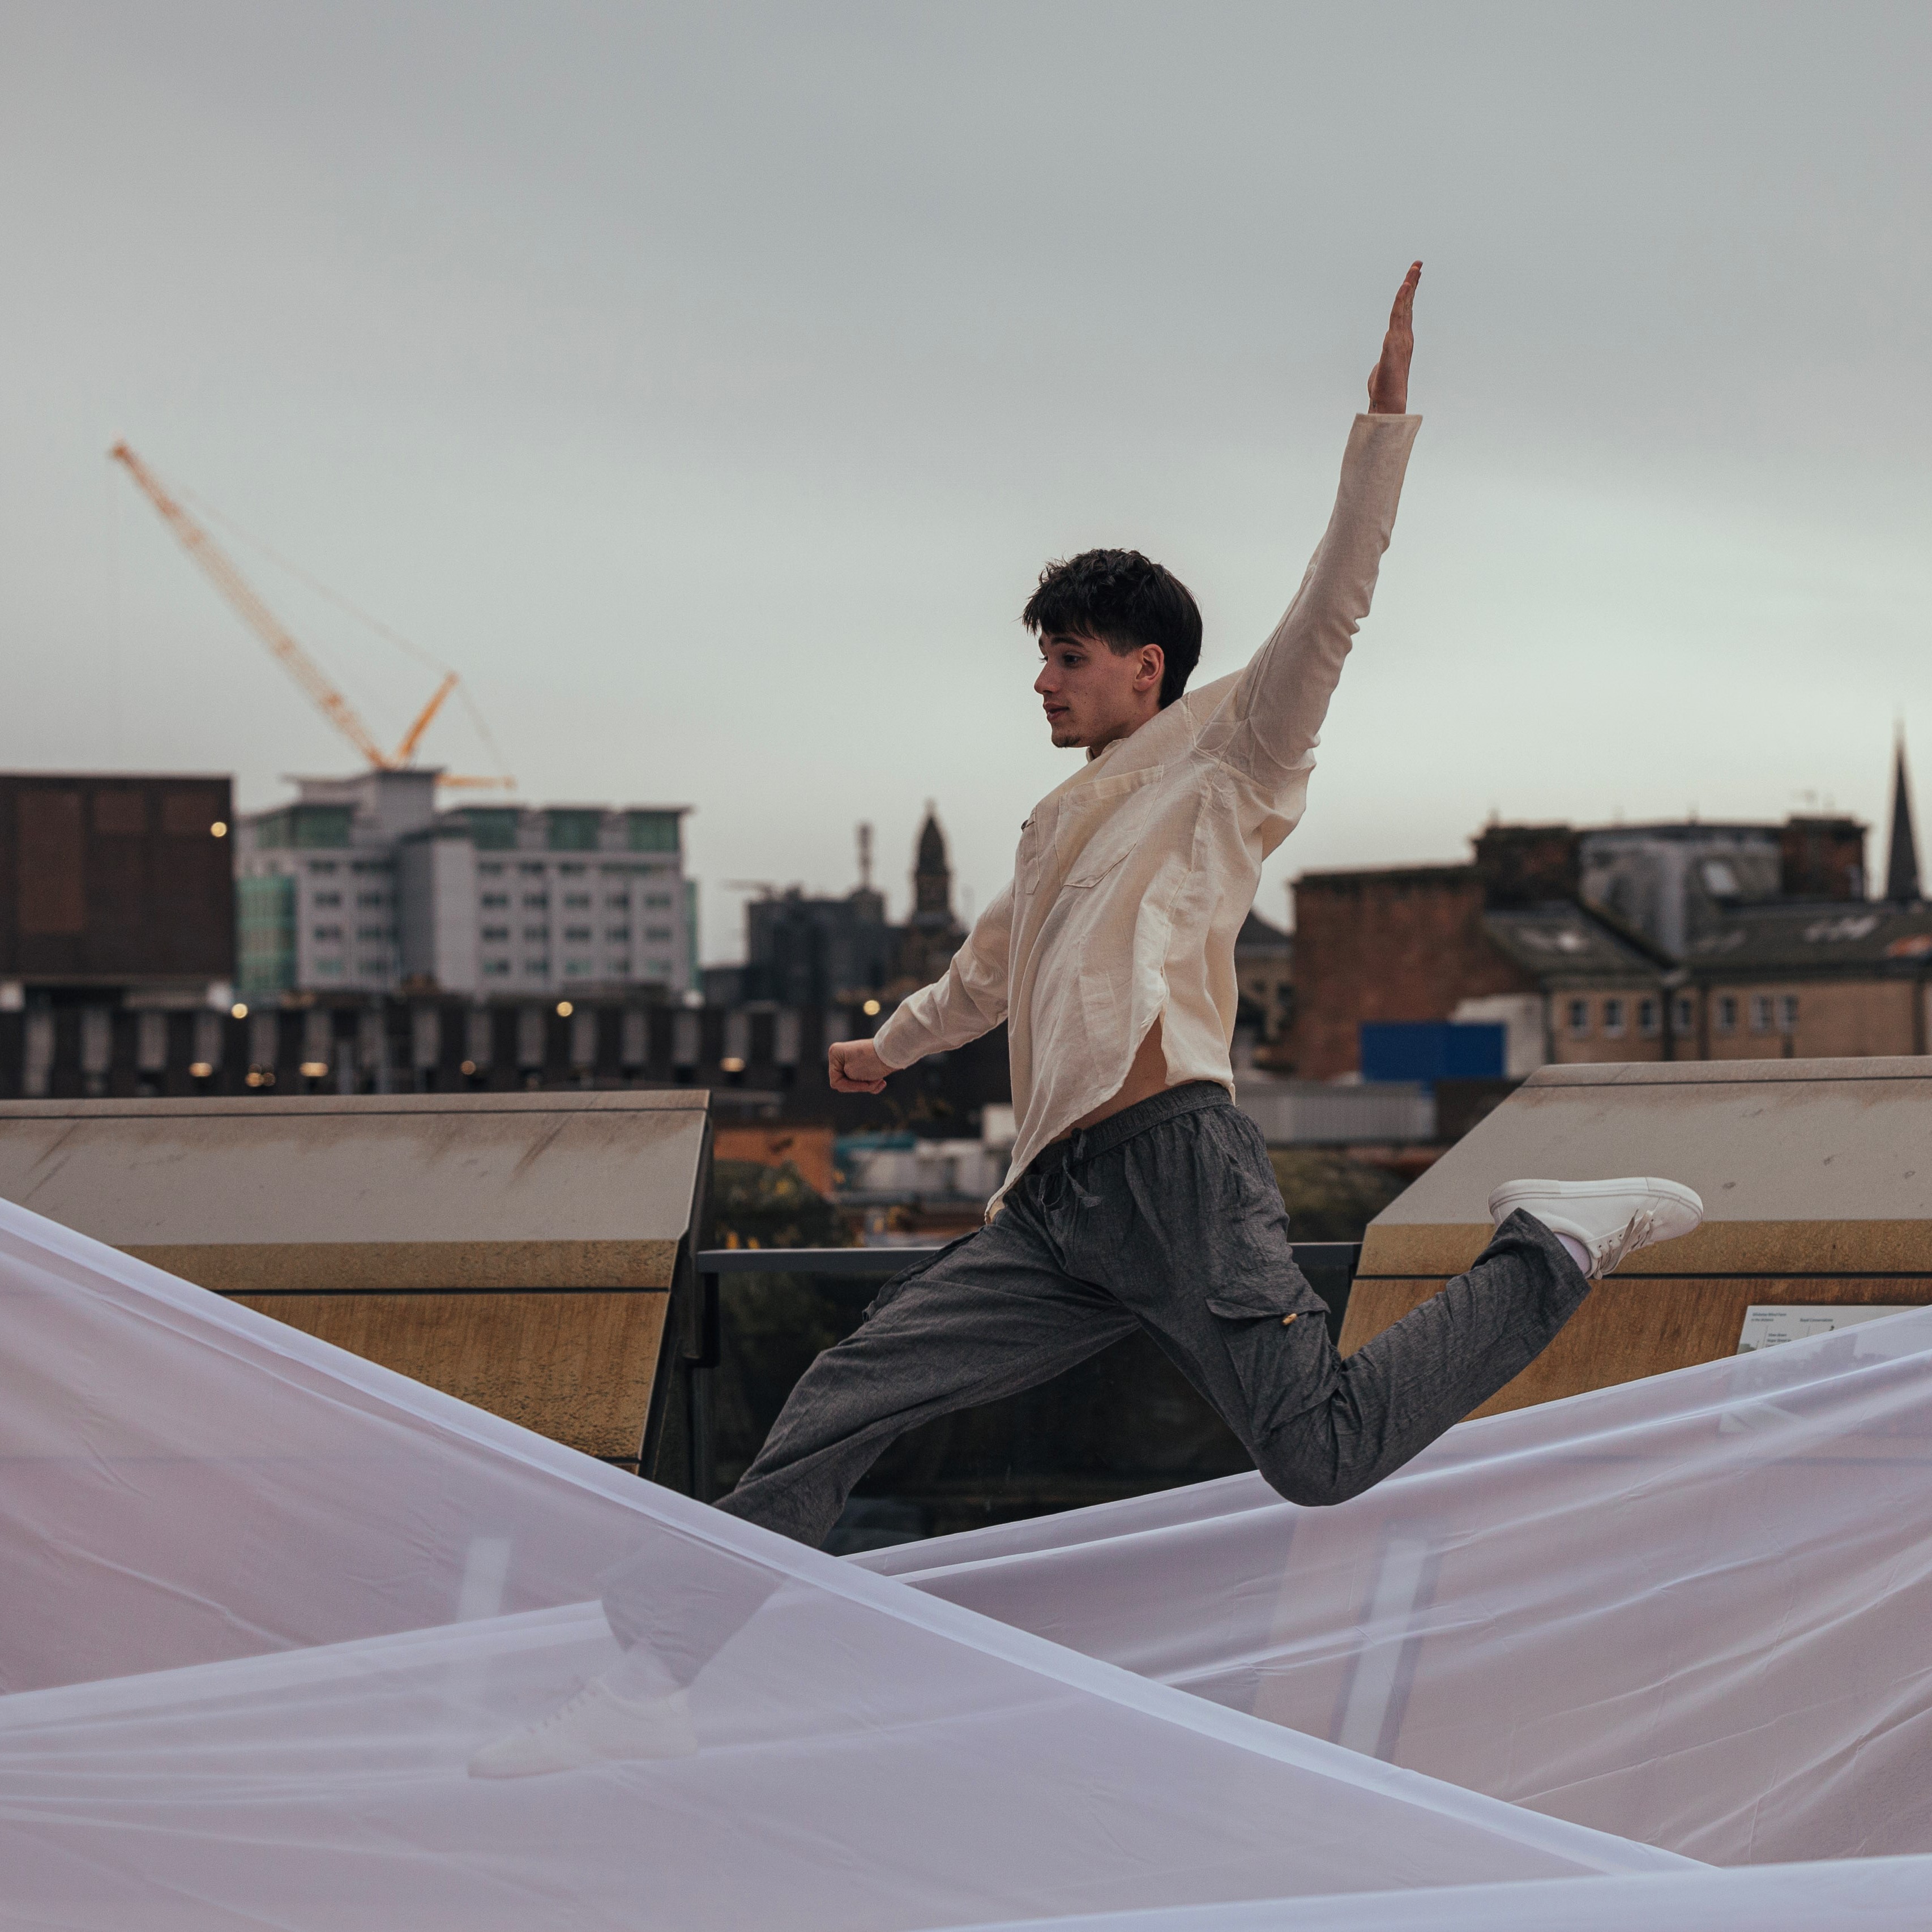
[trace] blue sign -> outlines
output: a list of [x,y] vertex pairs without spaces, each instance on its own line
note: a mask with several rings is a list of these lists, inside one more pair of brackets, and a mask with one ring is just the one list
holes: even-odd
[[1414,1022],[1362,1022],[1359,1028],[1359,1065],[1364,1082],[1437,1082],[1440,1080],[1502,1078],[1505,1074],[1506,1028],[1500,1023]]

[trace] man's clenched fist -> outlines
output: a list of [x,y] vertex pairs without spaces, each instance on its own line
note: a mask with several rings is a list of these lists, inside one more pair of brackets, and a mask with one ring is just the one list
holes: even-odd
[[890,1069],[882,1060],[871,1040],[858,1040],[832,1044],[829,1052],[829,1082],[835,1091],[847,1093],[862,1092],[876,1094],[884,1092]]

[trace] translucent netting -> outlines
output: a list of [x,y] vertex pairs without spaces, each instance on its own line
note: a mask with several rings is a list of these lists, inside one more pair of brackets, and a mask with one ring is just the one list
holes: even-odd
[[[1288,1727],[1306,1713],[1232,1688],[1371,1679],[1392,1652],[1378,1743],[1405,1754],[1445,1652],[1445,1713],[1465,1696],[1453,1647],[1388,1634],[1449,1602],[1449,1556],[1395,1557],[1408,1516],[1359,1506],[1317,1520],[1229,1484],[1036,1528],[992,1562],[983,1538],[922,1552],[968,1558],[947,1589],[1004,1574],[1061,1643],[764,1535],[185,1286],[14,1208],[0,1213],[0,1893],[10,1923],[119,1932],[680,1927],[938,1927],[1174,1907],[1173,1925],[1232,1901],[1236,1925],[1280,1922],[1286,1898],[1299,1925],[1547,1924],[1552,1889],[1579,1904],[1638,1885],[1656,1925],[1715,1924],[1709,1886],[1761,1882],[1474,1790],[1492,1767],[1480,1750],[1447,1782],[1353,1750],[1368,1719],[1342,1724],[1343,1743]],[[1910,1432],[1919,1331],[1900,1323],[1805,1378],[1767,1357],[1728,1426],[1683,1377],[1648,1386],[1652,1415],[1703,1413],[1707,1426],[1636,1447],[1598,1534],[1654,1592],[1685,1569],[1678,1530],[1648,1526],[1643,1504],[1679,1479],[1706,1491],[1695,1575],[1725,1568],[1725,1526],[1765,1506],[1760,1465],[1790,1460],[1782,1432],[1845,1404],[1922,1474],[1871,1455],[1784,1500],[1783,1556],[1706,1633],[1726,1682],[1767,1671],[1793,1636],[1777,1775],[1720,1750],[1706,1781],[1733,1780],[1726,1816],[1768,1787],[1794,1832],[1846,1823],[1845,1848],[1918,1842],[1900,1820],[1926,1787],[1906,1758],[1922,1705],[1922,1442]],[[492,1782],[466,1775],[475,1748],[550,1708],[616,1658],[596,1580],[614,1561],[644,1571],[658,1620],[707,1629],[748,1594],[762,1601],[693,1688],[697,1755]],[[1598,1727],[1591,1780],[1613,1786],[1670,1744],[1668,1720],[1598,1708],[1539,1618],[1582,1618],[1548,1577],[1573,1547],[1552,1530],[1532,1564],[1513,1534],[1489,1588],[1490,1648],[1521,1646],[1514,1695],[1493,1714],[1508,1763],[1552,1814]],[[1485,1464],[1511,1518],[1593,1510],[1594,1451],[1545,1412],[1546,1444],[1483,1424],[1411,1482],[1411,1512],[1442,1490],[1466,1544]],[[1870,1925],[1898,1924],[1874,1882],[1927,1894],[1932,1862],[1810,1868],[1801,1880]],[[1712,1729],[1693,1632],[1631,1683],[1682,1677]],[[1358,1586],[1321,1648],[1308,1606],[1353,1563]],[[1838,1559],[1826,1611],[1808,1621],[1811,1520]],[[1832,1630],[1886,1658],[1861,1674],[1832,1666]],[[1108,1660],[1116,1647],[1129,1663],[1200,1680],[1202,1699]],[[1798,1737],[1809,1738],[1816,1802],[1797,1803]],[[1364,1580],[1377,1608],[1348,1662]],[[1781,1855],[1761,1828],[1742,1855]],[[1854,1744],[1889,1755],[1868,1778]],[[1372,1694],[1340,1689],[1344,1718]],[[1816,1695],[1788,1687],[1824,1666]]]

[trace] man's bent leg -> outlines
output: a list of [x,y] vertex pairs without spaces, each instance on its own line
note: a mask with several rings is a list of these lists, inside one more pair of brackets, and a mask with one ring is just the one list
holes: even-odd
[[1180,1089],[1076,1138],[1074,1166],[1102,1209],[1092,1220],[1084,1265],[1100,1276],[1233,1428],[1271,1486],[1291,1500],[1314,1505],[1342,1502],[1382,1480],[1507,1383],[1544,1348],[1585,1298],[1591,1284],[1551,1229],[1530,1214],[1511,1214],[1469,1271],[1344,1361],[1328,1337],[1324,1306],[1295,1267],[1281,1198],[1260,1132],[1220,1094]]
[[1471,1270],[1345,1359],[1337,1357],[1322,1324],[1299,1322],[1284,1339],[1282,1370],[1311,1388],[1330,1384],[1325,1397],[1289,1417],[1266,1438],[1252,1445],[1263,1476],[1288,1499],[1313,1505],[1343,1502],[1382,1480],[1504,1386],[1543,1351],[1587,1296],[1592,1285],[1556,1235],[1533,1216],[1517,1212],[1505,1220]]
[[1031,1388],[1072,1366],[1132,1330],[1133,1320],[1106,1292],[1065,1274],[1045,1231],[1033,1214],[1024,1183],[994,1222],[926,1265],[890,1283],[853,1336],[820,1354],[794,1390],[757,1458],[719,1508],[817,1546],[831,1531],[854,1485],[895,1438],[923,1421]]

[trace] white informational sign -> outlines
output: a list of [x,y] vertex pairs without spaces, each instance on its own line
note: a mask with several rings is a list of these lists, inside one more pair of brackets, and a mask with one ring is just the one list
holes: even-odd
[[1907,1312],[1919,1304],[1876,1305],[1810,1304],[1751,1305],[1746,1312],[1736,1352],[1742,1354],[1857,1325],[1882,1317]]

